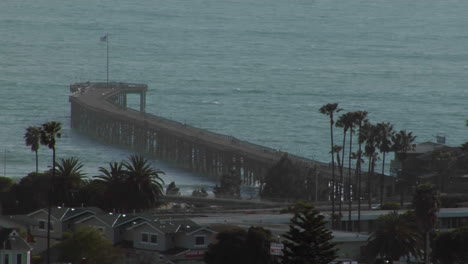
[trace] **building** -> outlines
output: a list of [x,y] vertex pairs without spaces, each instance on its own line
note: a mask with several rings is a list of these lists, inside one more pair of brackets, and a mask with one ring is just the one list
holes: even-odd
[[6,228],[2,228],[0,231],[0,264],[29,264],[31,260],[31,252],[32,248],[21,236],[18,230]]

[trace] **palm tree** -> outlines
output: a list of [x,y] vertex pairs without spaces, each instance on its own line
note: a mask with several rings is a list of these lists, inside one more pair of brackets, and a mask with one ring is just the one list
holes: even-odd
[[407,186],[409,182],[405,176],[405,172],[404,163],[406,159],[406,155],[408,151],[414,150],[416,145],[413,143],[416,137],[417,136],[412,136],[412,132],[407,133],[406,130],[402,130],[392,136],[392,143],[393,141],[392,149],[395,153],[395,155],[399,155],[399,160],[401,161],[400,172],[398,175],[398,177],[400,188],[400,203],[403,208],[404,200],[404,193],[403,186],[405,182]]
[[430,234],[433,230],[437,223],[437,213],[439,210],[440,202],[438,196],[437,191],[432,185],[424,184],[417,188],[413,197],[413,207],[415,208],[416,220],[419,228],[425,235],[425,263],[430,264],[430,245],[429,238]]
[[129,202],[131,202],[130,206],[134,209],[145,209],[153,207],[157,204],[159,199],[163,194],[163,187],[164,181],[160,178],[160,174],[164,174],[164,172],[158,169],[153,169],[149,161],[140,155],[131,155],[128,160],[123,162],[123,166],[125,167],[127,176],[127,187],[129,191]]
[[47,263],[50,263],[50,229],[51,211],[52,195],[54,191],[53,187],[55,184],[55,167],[56,145],[56,139],[61,137],[61,123],[57,121],[53,121],[42,124],[41,135],[40,141],[42,145],[44,145],[51,149],[53,154],[52,159],[52,181],[51,186],[48,197],[48,217],[47,238]]
[[386,123],[382,122],[382,123],[377,124],[377,130],[379,131],[378,135],[378,147],[383,156],[382,161],[382,170],[380,188],[380,204],[383,205],[384,201],[384,196],[385,176],[385,163],[386,153],[390,152],[391,150],[392,145],[391,143],[391,139],[394,133],[393,129],[393,125],[389,124],[391,123]]
[[[356,169],[357,187],[357,191],[358,211],[358,223],[360,223],[361,203],[361,175],[362,151],[363,138],[362,133],[362,127],[367,120],[367,118],[368,112],[364,111],[358,111],[354,113],[355,119],[355,124],[357,125],[358,129],[358,143],[359,145],[357,153]],[[358,232],[360,232],[360,224],[358,224]]]
[[382,257],[391,261],[398,260],[402,257],[420,256],[423,245],[423,240],[417,229],[414,213],[412,210],[402,214],[395,211],[394,212],[380,216],[377,220],[377,229],[370,235],[367,246],[371,261],[380,255]]
[[368,204],[369,210],[372,206],[371,204],[372,202],[372,183],[371,183],[374,172],[376,162],[378,158],[378,154],[376,151],[376,147],[378,132],[375,125],[371,124],[370,122],[366,122],[362,128],[362,132],[361,135],[363,140],[365,141],[364,154],[368,159],[367,187],[368,199]]
[[[335,212],[335,168],[333,151],[334,143],[333,132],[334,118],[334,114],[342,110],[338,108],[338,104],[337,103],[333,103],[331,104],[327,104],[322,106],[318,111],[322,114],[328,115],[330,120],[330,131],[331,147],[330,152],[331,150],[332,166],[332,190],[331,194],[332,198],[332,218],[334,218]],[[333,222],[331,226],[334,226]]]
[[35,152],[36,172],[37,174],[38,172],[38,152],[40,145],[41,133],[42,127],[32,126],[26,128],[26,132],[24,136],[26,146],[30,146],[31,147],[31,151]]
[[336,156],[337,162],[340,169],[340,173],[341,175],[339,183],[335,184],[336,186],[335,190],[336,188],[338,191],[338,195],[337,193],[338,199],[339,208],[338,211],[338,221],[341,221],[342,213],[342,200],[343,176],[343,169],[342,158],[340,158],[340,152],[342,151],[343,147],[338,145],[335,145],[333,149],[333,152]]
[[127,189],[127,179],[128,177],[126,171],[123,167],[123,162],[109,162],[109,169],[103,167],[99,167],[99,172],[102,173],[98,176],[93,176],[93,178],[96,178],[96,182],[104,186],[104,200],[106,208],[111,209],[118,209],[123,210],[128,208],[126,195]]
[[[341,206],[342,200],[344,196],[342,193],[343,190],[345,190],[344,177],[344,161],[345,153],[346,139],[348,131],[350,132],[350,142],[352,142],[353,117],[351,111],[340,116],[336,123],[337,128],[338,127],[343,128],[343,143],[341,160],[340,173],[340,181],[343,187],[341,187],[339,195],[339,211],[341,216]],[[351,216],[351,210],[349,210],[349,214],[348,216],[350,222]],[[349,191],[349,200],[351,203],[350,193]],[[348,184],[347,188],[350,188],[350,184]],[[349,171],[349,175],[351,175],[350,172],[350,168]],[[351,209],[351,204],[349,205],[350,209]],[[350,148],[351,150],[351,146],[350,144]]]
[[56,196],[57,202],[60,202],[71,205],[74,201],[74,196],[82,185],[82,179],[84,175],[83,171],[82,173],[83,164],[77,159],[73,157],[72,158],[62,159],[58,162],[55,171],[56,178],[55,181],[56,187],[62,187],[60,188],[55,188],[56,192]]

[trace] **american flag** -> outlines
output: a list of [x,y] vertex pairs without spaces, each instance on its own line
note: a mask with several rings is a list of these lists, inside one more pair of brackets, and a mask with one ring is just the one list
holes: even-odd
[[107,42],[108,37],[107,33],[106,35],[100,37],[100,41],[105,42]]

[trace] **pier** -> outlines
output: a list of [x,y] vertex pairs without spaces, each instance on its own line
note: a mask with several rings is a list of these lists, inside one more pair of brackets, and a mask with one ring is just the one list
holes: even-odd
[[[328,163],[322,163],[276,150],[271,148],[247,142],[234,137],[215,133],[155,115],[146,112],[146,94],[148,87],[144,84],[93,82],[84,82],[70,85],[71,121],[71,127],[76,130],[106,143],[124,147],[154,158],[173,163],[192,172],[203,174],[218,180],[223,174],[234,173],[240,177],[243,185],[256,185],[264,182],[264,177],[267,171],[285,155],[289,158],[299,170],[299,177],[309,178],[311,192],[309,199],[317,201],[328,201],[328,188],[331,177],[331,168]],[[139,111],[127,107],[127,94],[138,94],[140,98],[140,104]]]

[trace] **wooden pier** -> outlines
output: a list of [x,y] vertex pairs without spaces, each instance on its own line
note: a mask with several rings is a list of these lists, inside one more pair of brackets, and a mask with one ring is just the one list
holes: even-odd
[[[286,154],[299,170],[301,175],[311,180],[311,187],[313,191],[310,195],[310,200],[321,201],[328,201],[328,188],[331,176],[331,169],[329,164],[318,162],[241,140],[234,137],[211,132],[178,122],[154,115],[146,113],[146,93],[148,88],[146,84],[82,82],[70,85],[71,121],[72,128],[106,143],[118,145],[164,161],[172,162],[185,169],[219,179],[221,175],[234,172],[241,178],[243,185],[254,185],[264,182],[265,173]],[[127,108],[127,97],[129,93],[140,94],[140,111]]]

